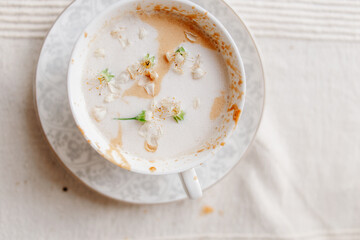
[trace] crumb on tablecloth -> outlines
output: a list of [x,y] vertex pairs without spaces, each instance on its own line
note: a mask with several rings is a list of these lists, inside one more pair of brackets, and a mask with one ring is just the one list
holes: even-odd
[[204,206],[203,207],[201,213],[201,215],[206,215],[210,214],[214,211],[213,207],[206,205]]

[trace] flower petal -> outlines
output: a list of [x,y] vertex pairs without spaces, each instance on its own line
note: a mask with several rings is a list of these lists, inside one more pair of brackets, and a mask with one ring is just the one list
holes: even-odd
[[155,88],[155,84],[151,82],[151,83],[146,84],[144,87],[146,91],[149,95],[154,96]]
[[140,63],[138,62],[136,62],[136,63],[128,67],[127,70],[130,75],[131,79],[135,79],[140,67]]
[[158,74],[155,70],[150,70],[149,72],[149,76],[151,80],[156,81],[154,80],[158,79],[159,75]]
[[141,75],[139,77],[138,75],[138,80],[137,84],[140,86],[144,87],[146,84],[150,83],[150,79],[149,81],[148,77]]
[[196,97],[193,101],[193,107],[194,109],[198,109],[200,106],[200,98]]
[[122,84],[127,83],[130,79],[130,73],[126,71],[122,72],[117,78],[118,82]]
[[196,42],[198,36],[190,32],[184,31],[186,32],[184,32],[187,39],[191,42]]
[[176,64],[183,64],[185,60],[185,57],[180,54],[181,53],[176,53],[175,55],[175,59],[174,60]]
[[145,28],[141,27],[139,30],[139,39],[144,39],[148,34],[147,30]]
[[166,58],[168,62],[169,62],[173,61],[174,57],[174,54],[169,52],[166,52]]
[[116,94],[121,94],[121,88],[120,84],[115,81],[110,81],[108,84],[109,89],[111,93]]
[[139,135],[143,137],[146,137],[147,135],[150,124],[150,122],[147,122],[143,124],[140,128],[138,132]]
[[193,79],[200,79],[206,75],[206,73],[202,68],[198,67],[199,68],[195,68],[192,72],[192,75]]
[[147,121],[151,121],[153,116],[153,115],[152,111],[146,111],[145,114],[145,120]]
[[102,121],[105,117],[107,113],[107,109],[105,107],[97,106],[93,108],[92,113],[93,116],[97,122],[98,122]]

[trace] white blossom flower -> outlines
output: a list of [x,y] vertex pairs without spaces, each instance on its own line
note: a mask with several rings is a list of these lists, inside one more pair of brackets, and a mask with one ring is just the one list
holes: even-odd
[[139,30],[139,39],[144,39],[148,34],[147,30],[145,28],[141,27]]
[[182,74],[183,72],[182,66],[184,65],[186,59],[188,54],[185,50],[184,47],[179,47],[174,53],[168,52],[166,54],[166,59],[170,62],[174,62],[174,69],[177,73]]
[[196,97],[193,101],[193,107],[194,109],[198,109],[200,106],[200,98]]
[[206,75],[206,72],[202,69],[201,64],[200,55],[198,55],[196,60],[193,66],[192,71],[192,75],[193,79],[200,79]]

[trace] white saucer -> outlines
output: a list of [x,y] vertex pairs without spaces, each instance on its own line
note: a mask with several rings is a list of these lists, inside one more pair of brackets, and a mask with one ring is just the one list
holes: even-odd
[[[43,130],[50,145],[66,168],[81,181],[94,190],[111,198],[132,203],[159,203],[170,202],[186,198],[186,194],[183,190],[178,175],[155,176],[135,174],[122,169],[110,163],[97,154],[85,140],[77,128],[71,114],[67,94],[66,81],[67,69],[72,49],[79,35],[88,23],[97,13],[118,0],[77,0],[68,7],[57,20],[50,31],[45,41],[39,58],[34,89],[37,109]],[[262,65],[259,53],[253,38],[244,24],[232,9],[221,0],[193,0],[198,4],[205,8],[219,19],[231,34],[237,44],[244,62],[247,79],[247,92],[245,108],[235,133],[222,150],[214,157],[208,160],[200,167],[196,168],[202,187],[206,190],[227,174],[239,161],[253,140],[261,120],[264,101],[264,77]]]

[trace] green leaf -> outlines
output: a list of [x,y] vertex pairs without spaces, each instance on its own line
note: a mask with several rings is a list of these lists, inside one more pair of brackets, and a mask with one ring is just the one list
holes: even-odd
[[177,115],[173,116],[174,120],[178,123],[180,122],[178,121],[183,121],[184,119],[185,113],[186,112],[182,111]]
[[182,47],[180,47],[175,51],[181,53],[185,53],[186,52],[184,48]]
[[107,82],[110,82],[115,76],[110,73],[107,67],[106,70],[105,68],[102,72],[101,70],[100,76]]
[[145,118],[146,112],[144,109],[137,117],[136,115],[136,120],[140,121],[141,122],[146,122]]

